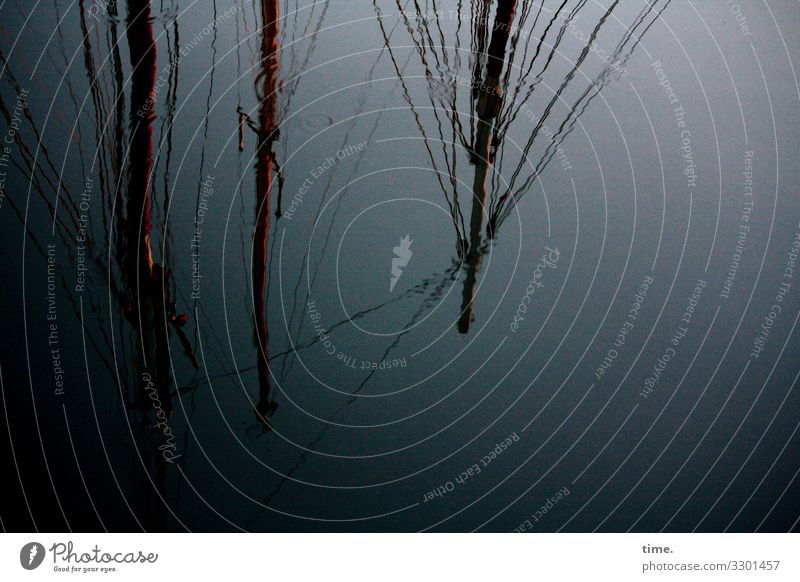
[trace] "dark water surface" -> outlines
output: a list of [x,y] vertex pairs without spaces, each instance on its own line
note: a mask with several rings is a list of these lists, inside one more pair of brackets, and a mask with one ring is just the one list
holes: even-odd
[[0,373],[8,440],[1,517],[6,529],[74,530],[461,531],[796,531],[800,514],[798,355],[800,220],[800,93],[794,61],[800,52],[800,10],[794,2],[614,1],[243,1],[50,1],[0,3],[0,100],[3,304]]

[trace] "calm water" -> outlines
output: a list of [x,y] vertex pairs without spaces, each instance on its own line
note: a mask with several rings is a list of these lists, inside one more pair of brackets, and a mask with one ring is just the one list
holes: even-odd
[[800,282],[795,264],[800,239],[798,89],[796,73],[800,11],[791,3],[655,1],[398,1],[61,1],[0,4],[0,77],[2,156],[3,400],[11,441],[2,514],[5,528],[50,530],[523,531],[784,531],[798,527],[798,339],[793,332],[800,313]]

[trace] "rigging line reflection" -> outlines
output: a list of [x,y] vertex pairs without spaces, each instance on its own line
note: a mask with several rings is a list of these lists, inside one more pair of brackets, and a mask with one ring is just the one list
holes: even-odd
[[[672,0],[666,0],[662,6],[640,34],[635,33],[646,21],[648,16],[658,5],[657,1],[647,5],[639,14],[632,25],[628,29],[609,58],[607,64],[579,96],[569,108],[567,116],[560,124],[556,132],[549,138],[550,142],[532,172],[509,200],[506,196],[501,197],[506,208],[497,208],[493,214],[498,223],[502,223],[510,214],[515,204],[528,192],[534,179],[540,175],[555,156],[566,138],[572,131],[580,118],[588,108],[590,104],[610,81],[612,72],[625,64],[650,28],[659,18]],[[542,119],[546,119],[552,109],[553,103],[552,99]],[[533,144],[531,140],[524,150],[526,158]],[[623,57],[623,52],[632,38],[636,39]],[[556,97],[559,99],[562,91],[561,87]],[[591,41],[587,46],[586,51],[591,45]]]

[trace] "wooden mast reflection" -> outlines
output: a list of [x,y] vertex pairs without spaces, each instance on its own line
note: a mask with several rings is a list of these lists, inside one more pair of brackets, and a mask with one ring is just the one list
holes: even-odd
[[[139,430],[143,443],[138,449],[147,472],[137,475],[144,480],[137,488],[137,492],[154,492],[142,500],[144,516],[152,519],[151,528],[162,532],[166,529],[168,508],[165,496],[168,465],[181,455],[175,453],[175,435],[168,423],[173,414],[170,339],[171,327],[175,329],[194,366],[198,367],[188,339],[181,328],[187,317],[177,315],[175,305],[169,299],[171,273],[168,267],[169,259],[166,245],[161,265],[154,260],[151,237],[152,228],[153,140],[157,54],[150,0],[127,0],[127,34],[131,66],[130,138],[128,176],[124,197],[118,208],[117,254],[122,278],[121,298],[125,315],[134,330],[135,356],[133,366],[136,374],[132,408],[142,416]],[[155,410],[155,425],[151,417]]]
[[[476,109],[478,118],[477,134],[470,153],[470,157],[475,169],[472,191],[473,196],[470,223],[470,235],[468,251],[465,259],[466,275],[463,290],[461,312],[458,327],[460,333],[468,333],[473,317],[473,304],[476,283],[482,260],[482,228],[487,196],[486,181],[492,161],[493,153],[490,148],[495,119],[501,107],[503,92],[500,83],[508,40],[510,34],[516,4],[516,0],[499,0],[487,58],[485,79],[480,78],[480,69],[476,64],[472,90],[479,92]],[[481,55],[477,54],[476,61],[480,61]]]
[[[133,409],[142,413],[141,437],[145,444],[153,439],[152,422],[147,419],[151,409],[144,379],[150,377],[165,415],[171,416],[169,360],[165,314],[167,303],[164,296],[165,272],[161,266],[155,264],[151,247],[152,210],[150,185],[153,166],[153,114],[157,56],[149,0],[127,0],[127,36],[131,66],[130,139],[127,187],[119,211],[118,255],[126,303],[124,307],[125,314],[135,331],[135,384]],[[159,493],[165,490],[166,468],[157,447],[144,445],[138,448],[147,469],[154,471],[153,482]],[[164,530],[166,523],[165,505],[148,494],[142,501],[143,511],[152,516],[151,527]],[[145,475],[139,474],[144,481],[136,485],[139,493],[152,491]]]
[[151,197],[150,186],[153,161],[153,123],[156,117],[153,113],[157,55],[151,22],[149,0],[128,0],[128,42],[132,67],[130,117],[131,128],[128,178],[124,204],[124,222],[120,232],[120,260],[126,289],[131,300],[129,315],[135,328],[142,333],[143,356],[145,361],[137,362],[137,368],[146,364],[158,366],[157,362],[146,362],[148,355],[153,353],[154,339],[151,332],[154,322],[155,295],[159,293],[163,297],[158,280],[162,270],[155,266],[150,242],[151,232]]
[[[271,430],[270,418],[278,405],[272,400],[269,362],[269,340],[266,311],[267,259],[267,246],[270,222],[270,202],[274,178],[272,171],[275,160],[273,145],[277,137],[278,39],[278,0],[261,0],[262,25],[261,46],[261,68],[256,80],[256,87],[259,103],[258,125],[255,129],[257,136],[256,169],[256,219],[253,246],[252,280],[256,329],[255,334],[258,363],[259,399],[257,405],[256,415],[265,430]],[[280,190],[276,215],[280,216]]]

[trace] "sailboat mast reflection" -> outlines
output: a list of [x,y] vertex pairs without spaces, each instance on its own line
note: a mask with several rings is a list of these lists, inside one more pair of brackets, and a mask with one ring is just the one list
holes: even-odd
[[151,529],[166,531],[169,510],[165,496],[168,467],[180,455],[176,453],[176,436],[169,422],[173,416],[170,342],[171,330],[175,330],[194,367],[198,367],[188,339],[182,329],[188,316],[177,314],[175,305],[169,298],[172,280],[168,245],[163,245],[161,263],[155,261],[153,249],[153,209],[154,187],[153,130],[156,119],[155,106],[157,51],[149,0],[127,0],[127,22],[129,55],[131,64],[130,135],[126,186],[116,210],[117,236],[115,246],[121,281],[119,296],[125,317],[134,331],[133,383],[136,387],[128,404],[138,422],[134,422],[134,429],[142,445],[137,447],[144,471],[136,471],[137,479],[145,480],[135,491],[151,493],[142,500],[143,515],[152,520]]
[[[645,4],[626,31],[600,71],[591,78],[587,73],[595,69],[589,59],[591,47],[621,0],[611,2],[584,35],[569,33],[588,2],[581,0],[568,9],[566,0],[545,9],[545,3],[518,2],[514,0],[484,0],[470,3],[471,43],[471,87],[469,103],[469,139],[466,138],[457,104],[459,61],[460,15],[454,43],[455,68],[448,63],[448,51],[432,42],[431,26],[441,27],[442,19],[419,16],[402,20],[431,82],[431,114],[440,122],[439,111],[448,112],[454,137],[466,150],[474,170],[469,234],[458,238],[457,250],[465,271],[458,331],[467,334],[474,318],[475,293],[483,255],[509,215],[560,150],[562,144],[592,101],[614,77],[614,72],[629,59],[644,36],[672,0],[660,0]],[[522,112],[533,111],[528,104],[536,91],[547,104],[536,108],[534,124],[522,149],[507,146],[505,138]],[[419,111],[409,95],[390,35],[379,17],[378,21],[388,54],[403,88],[403,93],[419,125]],[[574,37],[579,39],[579,55],[569,60],[563,77],[555,67],[559,51],[572,50],[569,40]],[[443,186],[442,190],[457,225],[460,216],[456,183],[453,178],[453,201]],[[589,81],[572,104],[562,107],[568,87],[571,92],[584,79]],[[547,74],[561,77],[552,90],[542,84]],[[544,149],[537,163],[531,164],[531,154],[536,144]],[[424,128],[419,126],[432,163],[436,167]],[[445,160],[450,172],[455,175],[455,160]],[[429,63],[438,63],[436,72],[430,69]],[[546,123],[553,123],[554,132],[547,130]],[[552,118],[564,111],[561,121]],[[436,97],[443,91],[451,98]],[[488,217],[484,233],[484,214]],[[400,1],[396,5],[404,15]],[[445,81],[443,87],[433,81]],[[549,19],[541,18],[548,11]]]
[[[141,388],[133,391],[133,402],[129,403],[135,415],[141,414],[141,423],[135,423],[134,428],[143,442],[139,449],[146,471],[153,470],[154,484],[160,495],[165,491],[166,469],[164,460],[155,448],[143,444],[153,439],[153,429],[149,414],[156,397],[167,419],[173,412],[170,394],[171,383],[168,342],[169,333],[166,327],[165,269],[154,262],[151,244],[152,211],[150,183],[153,164],[153,126],[155,119],[153,112],[157,56],[149,0],[127,0],[127,20],[129,55],[132,67],[131,82],[130,118],[131,128],[127,185],[117,215],[117,256],[121,273],[125,317],[135,331],[134,384]],[[146,499],[141,502],[153,519],[152,526],[163,531],[166,526],[165,506],[154,499]],[[154,398],[147,397],[149,386],[155,387]],[[151,491],[145,482],[137,491]],[[137,471],[139,478],[149,479]]]
[[[269,362],[269,336],[266,313],[268,242],[270,222],[270,206],[272,190],[275,179],[273,175],[273,166],[277,167],[276,155],[273,146],[278,137],[277,108],[278,70],[278,0],[261,0],[262,25],[260,70],[256,80],[256,89],[259,102],[258,121],[254,128],[257,138],[256,165],[256,219],[253,244],[252,283],[254,297],[255,327],[254,337],[257,350],[257,368],[259,387],[259,398],[256,409],[257,418],[265,430],[271,430],[270,419],[277,406],[272,397]],[[275,215],[280,216],[280,184],[278,190],[278,208]]]
[[483,216],[487,212],[486,205],[487,196],[486,181],[492,161],[493,152],[490,147],[495,126],[494,122],[501,107],[503,91],[501,87],[501,77],[506,56],[506,49],[516,6],[516,0],[499,0],[496,12],[492,36],[487,55],[485,78],[481,75],[481,55],[476,55],[476,63],[474,68],[473,93],[478,93],[476,111],[478,119],[477,134],[470,150],[470,161],[475,166],[472,190],[473,196],[470,220],[470,234],[468,251],[466,257],[466,274],[463,290],[461,311],[458,326],[459,333],[468,333],[473,317],[472,309],[477,275],[480,269],[483,254],[481,249]]

